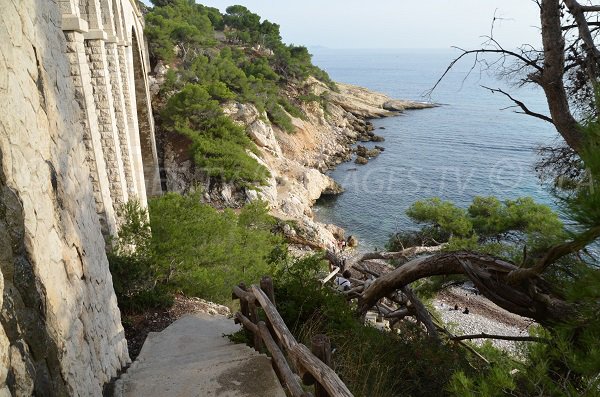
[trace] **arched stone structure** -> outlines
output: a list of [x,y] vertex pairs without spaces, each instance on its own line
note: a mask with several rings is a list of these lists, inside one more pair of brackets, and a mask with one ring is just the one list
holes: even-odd
[[158,161],[156,143],[154,136],[154,121],[153,121],[149,90],[144,77],[147,76],[148,63],[144,61],[143,52],[143,42],[139,41],[135,29],[132,29],[131,39],[133,58],[133,69],[135,90],[136,112],[137,110],[141,157],[144,179],[146,182],[146,191],[148,196],[153,196],[159,194],[161,190],[158,169],[155,165]]
[[84,126],[84,138],[88,151],[87,160],[94,186],[97,211],[106,236],[114,234],[117,228],[118,221],[116,213],[121,204],[131,199],[137,199],[146,206],[147,197],[161,194],[152,112],[150,104],[148,86],[148,58],[143,36],[143,19],[135,0],[61,0],[63,26],[69,45],[72,75],[78,90],[77,101],[85,115]]

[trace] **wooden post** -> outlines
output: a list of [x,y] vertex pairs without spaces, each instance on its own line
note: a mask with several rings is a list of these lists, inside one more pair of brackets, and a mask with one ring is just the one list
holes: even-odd
[[[297,368],[301,371],[308,371],[328,392],[329,396],[342,397],[353,397],[352,393],[333,370],[325,362],[318,358],[311,352],[309,348],[297,342],[287,327],[281,316],[273,306],[271,302],[264,292],[256,285],[251,285],[253,295],[263,309],[267,317],[272,324],[276,334],[283,346],[289,358],[295,363]],[[329,362],[331,354],[329,346],[329,353],[323,357]]]
[[272,337],[272,336],[265,323],[262,320],[258,325],[259,331],[267,349],[271,354],[272,364],[283,384],[293,397],[304,397],[310,394],[305,393],[300,385],[297,381],[282,352],[277,345]]
[[[331,348],[330,339],[325,335],[320,334],[314,336],[311,340],[311,352],[324,363],[328,366],[332,365],[331,364]],[[320,383],[316,381],[315,386],[315,397],[331,397]]]
[[[257,326],[259,321],[257,307],[254,300],[248,303],[249,315],[250,320]],[[262,340],[260,334],[256,331],[253,335],[253,346],[258,353],[262,352]]]
[[[243,316],[250,318],[248,301],[244,298],[240,298],[240,310]],[[251,345],[253,344],[253,333],[248,328],[244,327],[246,337]],[[244,291],[248,291],[244,283],[243,282],[238,285],[238,287]]]
[[[274,287],[272,278],[269,276],[263,276],[260,281],[260,287],[261,289],[269,299],[275,308],[276,308],[274,293]],[[266,324],[271,334],[274,338],[279,348],[282,349],[283,347],[281,343],[277,337],[272,325],[268,318],[267,319]]]
[[276,307],[276,304],[274,294],[274,288],[272,278],[268,276],[263,276],[260,281],[260,286],[261,290],[265,293],[274,306]]

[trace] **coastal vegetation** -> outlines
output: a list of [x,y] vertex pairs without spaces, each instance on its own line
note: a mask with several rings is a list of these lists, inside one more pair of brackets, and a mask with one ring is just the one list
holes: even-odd
[[[520,200],[503,202],[490,198],[476,198],[467,211],[436,199],[418,202],[409,211],[410,217],[427,225],[419,232],[395,236],[390,246],[403,252],[419,252],[418,242],[423,241],[428,247],[421,247],[421,252],[441,251],[427,257],[405,261],[393,271],[375,280],[361,295],[360,311],[364,312],[381,298],[408,284],[433,277],[461,277],[472,280],[480,293],[504,309],[535,320],[542,327],[536,330],[525,350],[524,361],[492,354],[493,361],[474,376],[458,370],[448,388],[454,394],[467,396],[534,395],[547,396],[598,395],[600,384],[600,362],[596,347],[600,338],[598,315],[600,298],[599,275],[596,241],[600,236],[600,219],[598,215],[600,166],[597,83],[599,76],[597,49],[590,19],[599,10],[571,1],[539,1],[543,47],[540,51],[526,45],[516,51],[504,49],[492,36],[483,48],[463,51],[457,60],[472,55],[479,61],[485,56],[498,56],[495,61],[487,59],[479,64],[486,68],[496,64],[498,75],[515,79],[521,85],[533,84],[541,87],[546,95],[550,116],[534,112],[507,92],[497,89],[490,91],[504,94],[521,112],[553,124],[565,142],[557,147],[544,148],[538,171],[554,177],[556,198],[562,205],[562,218],[569,220],[569,227],[561,227],[557,217],[544,208]],[[397,253],[371,253],[363,257],[401,258]]]
[[113,248],[109,255],[109,261],[119,304],[123,311],[132,312],[158,307],[168,306],[175,292],[203,298],[228,305],[231,301],[231,286],[243,281],[249,283],[253,282],[262,275],[271,273],[277,264],[275,254],[284,248],[282,238],[272,231],[277,221],[268,214],[265,205],[260,202],[252,202],[236,213],[228,209],[221,212],[201,202],[198,194],[184,196],[174,193],[169,193],[161,197],[151,200],[147,211],[134,202],[130,202],[122,207],[122,216],[124,221],[116,238],[112,243]]
[[519,262],[523,260],[523,246],[527,246],[527,255],[534,255],[563,240],[566,235],[564,226],[558,215],[547,206],[535,203],[533,199],[528,197],[502,201],[494,197],[475,197],[471,205],[466,209],[460,208],[452,203],[435,198],[415,202],[407,211],[407,215],[416,222],[425,225],[418,231],[396,233],[389,241],[388,246],[389,251],[398,251],[406,247],[418,245],[432,246],[443,244],[445,251],[452,251],[470,249],[496,255],[508,260]]
[[[515,77],[519,83],[539,84],[547,95],[551,116],[531,112],[524,103],[515,102],[523,112],[554,124],[564,139],[563,149],[545,149],[541,170],[556,177],[555,193],[563,208],[560,215],[528,198],[501,201],[494,197],[475,197],[467,209],[436,198],[424,198],[412,204],[407,215],[422,226],[421,230],[398,233],[391,238],[386,251],[361,254],[346,263],[333,251],[300,258],[291,257],[282,232],[283,222],[272,217],[263,202],[248,203],[236,213],[230,209],[219,211],[202,202],[201,193],[186,195],[171,193],[151,201],[147,210],[130,201],[121,208],[123,223],[108,255],[120,309],[130,312],[168,306],[176,292],[231,305],[230,288],[240,282],[255,283],[262,275],[273,274],[278,308],[297,339],[306,342],[317,332],[330,336],[336,348],[332,366],[357,396],[437,395],[482,396],[551,396],[598,395],[600,384],[600,277],[594,243],[600,235],[600,130],[597,82],[600,77],[597,47],[586,38],[590,31],[584,8],[575,1],[541,1],[543,49],[539,51],[526,47],[517,52],[504,50],[492,39],[485,48],[464,52],[460,57],[491,52],[517,61],[500,74]],[[188,137],[194,162],[209,176],[250,188],[264,182],[270,172],[253,157],[256,148],[243,129],[226,116],[221,107],[227,100],[254,104],[271,123],[293,134],[291,116],[302,118],[301,101],[314,101],[325,107],[323,98],[306,93],[290,98],[285,87],[312,76],[335,88],[325,73],[311,64],[307,48],[282,44],[278,26],[239,6],[228,7],[226,13],[185,0],[156,0],[146,17],[153,63],[170,66],[161,87],[160,126],[165,132]],[[479,347],[459,342],[443,324],[435,323],[426,299],[456,280],[471,280],[481,294],[504,309],[536,321],[518,359],[486,345]],[[395,268],[384,274],[369,273],[374,277],[353,293],[339,294],[319,284],[326,267],[323,254],[333,263],[361,267],[369,259],[391,260]],[[394,332],[383,332],[363,324],[360,317],[384,301],[410,321],[395,321]],[[576,28],[572,43],[565,44],[560,32]],[[566,17],[558,12],[561,3]]]

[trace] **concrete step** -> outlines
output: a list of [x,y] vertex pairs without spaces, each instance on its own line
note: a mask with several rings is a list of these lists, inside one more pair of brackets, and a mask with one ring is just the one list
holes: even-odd
[[240,329],[232,320],[219,315],[195,314],[179,319],[162,332],[150,334],[145,343],[138,358],[115,384],[115,395],[119,397],[189,396],[208,397],[235,397],[239,396],[284,397],[285,394],[272,369],[270,359],[245,345],[231,343],[223,334],[230,334]]

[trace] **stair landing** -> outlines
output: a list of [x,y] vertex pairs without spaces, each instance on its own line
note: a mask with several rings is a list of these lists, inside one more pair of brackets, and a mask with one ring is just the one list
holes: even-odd
[[270,359],[245,345],[232,343],[222,334],[231,334],[240,329],[232,320],[220,315],[194,314],[177,320],[162,332],[149,334],[137,359],[115,384],[115,397],[164,397],[168,396],[187,397],[286,397],[284,392],[272,368]]

